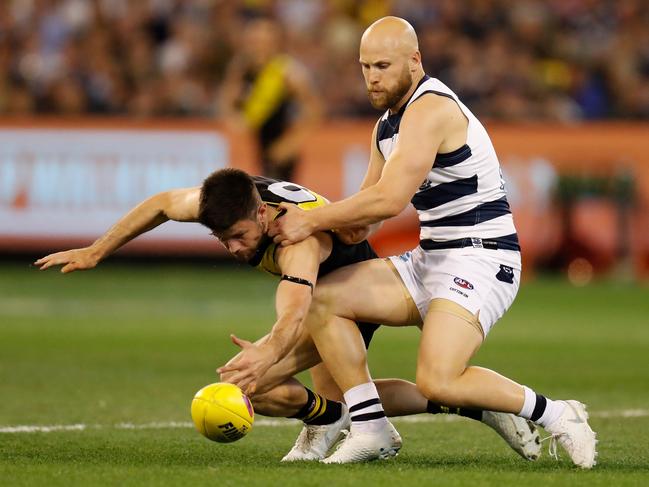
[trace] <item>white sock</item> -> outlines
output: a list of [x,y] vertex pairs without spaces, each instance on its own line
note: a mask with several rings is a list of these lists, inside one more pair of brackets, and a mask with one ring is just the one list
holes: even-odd
[[566,407],[566,402],[559,400],[551,400],[546,398],[547,402],[546,408],[544,414],[535,422],[539,425],[544,428],[551,424],[559,418],[564,411]]
[[376,387],[373,382],[370,382],[353,387],[344,393],[345,402],[349,409],[351,420],[351,431],[373,432],[381,429],[388,423]]
[[548,425],[552,423],[561,416],[566,406],[563,401],[555,401],[536,393],[524,385],[525,397],[523,406],[518,415],[519,416],[532,421],[537,424],[545,428]]
[[525,395],[523,407],[522,408],[518,415],[519,416],[529,420],[531,417],[535,407],[536,403],[536,394],[531,389],[526,386],[523,386]]

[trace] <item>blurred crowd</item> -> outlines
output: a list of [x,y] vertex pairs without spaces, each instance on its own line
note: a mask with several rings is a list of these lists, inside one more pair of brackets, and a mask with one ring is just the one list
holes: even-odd
[[637,0],[239,0],[1,0],[0,5],[0,115],[23,114],[165,116],[220,116],[219,91],[229,62],[240,48],[246,21],[261,16],[273,19],[282,29],[284,49],[306,67],[316,90],[320,93],[327,116],[375,116],[367,100],[358,62],[358,42],[363,29],[377,18],[390,14],[406,17],[418,31],[425,71],[447,83],[477,115],[498,119],[570,121],[609,118],[649,118],[649,0]]

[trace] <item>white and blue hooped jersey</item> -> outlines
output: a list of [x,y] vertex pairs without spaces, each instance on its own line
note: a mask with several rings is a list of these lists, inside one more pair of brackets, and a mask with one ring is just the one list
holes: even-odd
[[421,244],[425,249],[446,248],[460,246],[482,247],[482,240],[486,239],[504,249],[519,250],[518,241],[496,153],[487,132],[480,122],[447,86],[437,79],[424,76],[410,99],[398,113],[391,114],[388,110],[380,119],[377,131],[377,146],[384,158],[388,159],[398,140],[400,120],[407,107],[421,96],[431,93],[450,98],[456,102],[468,120],[467,140],[463,146],[450,153],[431,154],[431,170],[411,200],[419,215]]

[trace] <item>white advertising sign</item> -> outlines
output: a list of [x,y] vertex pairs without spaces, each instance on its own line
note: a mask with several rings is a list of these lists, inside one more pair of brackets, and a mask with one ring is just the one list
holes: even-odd
[[[229,165],[228,141],[216,131],[59,129],[0,129],[0,243],[5,239],[19,239],[95,239],[122,215],[142,200],[158,192],[174,188],[197,186],[211,172]],[[205,241],[209,239],[208,232],[197,224],[182,224],[169,222],[142,238],[152,241]]]

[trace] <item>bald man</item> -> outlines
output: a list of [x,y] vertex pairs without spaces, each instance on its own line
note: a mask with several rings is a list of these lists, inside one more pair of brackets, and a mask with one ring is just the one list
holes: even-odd
[[398,326],[417,325],[422,329],[415,383],[426,398],[445,407],[460,407],[513,413],[545,428],[551,435],[552,448],[558,441],[576,465],[588,469],[596,464],[596,435],[588,425],[586,407],[578,401],[552,400],[490,370],[468,365],[493,325],[511,305],[519,287],[521,267],[520,249],[496,153],[482,124],[446,85],[424,73],[415,30],[403,18],[385,17],[372,24],[361,37],[360,62],[372,106],[385,111],[373,130],[369,167],[359,193],[339,202],[306,213],[290,206],[270,231],[282,245],[298,242],[317,231],[348,227],[366,227],[366,236],[381,221],[399,214],[410,201],[418,212],[420,221],[420,245],[411,252],[384,260],[376,259],[339,269],[320,282],[307,322],[321,356],[343,393],[352,418],[351,432],[336,452],[324,461],[330,463],[347,463],[383,457],[399,448],[400,440],[382,412],[379,397],[369,375],[364,350],[355,345],[342,346],[338,338],[355,326],[352,320]]

